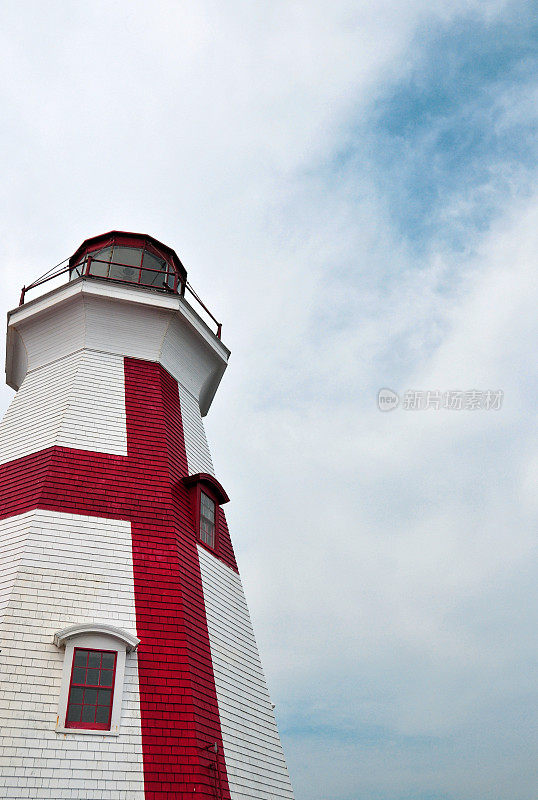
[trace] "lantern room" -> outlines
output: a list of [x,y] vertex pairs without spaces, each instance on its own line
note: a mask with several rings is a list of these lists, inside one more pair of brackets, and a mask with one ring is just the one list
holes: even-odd
[[173,249],[147,234],[121,231],[111,231],[87,239],[80,245],[73,255],[51,268],[30,284],[22,287],[19,306],[28,302],[27,293],[47,284],[54,291],[59,290],[66,280],[71,284],[96,279],[101,284],[103,280],[121,284],[125,287],[138,288],[175,296],[183,308],[190,307],[211,330],[213,323],[216,327],[215,335],[221,339],[222,325],[201,299],[187,280],[187,271]]
[[116,231],[111,232],[86,239],[69,260],[69,276],[71,280],[85,276],[92,276],[176,293],[184,294],[187,277],[186,271],[174,250],[148,235]]

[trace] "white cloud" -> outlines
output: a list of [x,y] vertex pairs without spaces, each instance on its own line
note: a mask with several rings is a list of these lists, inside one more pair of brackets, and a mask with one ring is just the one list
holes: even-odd
[[[528,628],[514,632],[508,618],[524,612],[512,598],[521,572],[535,567],[536,508],[531,487],[536,458],[535,417],[536,374],[532,353],[536,335],[537,290],[534,267],[538,206],[536,199],[518,208],[514,218],[493,230],[468,268],[469,279],[454,299],[426,290],[426,302],[420,289],[432,276],[418,275],[412,292],[405,284],[395,311],[378,302],[376,320],[359,317],[346,340],[333,343],[330,360],[323,364],[325,380],[348,361],[348,346],[375,325],[391,340],[393,316],[406,335],[443,315],[444,337],[432,353],[419,336],[416,364],[394,384],[389,369],[373,378],[396,389],[503,388],[506,402],[501,412],[394,412],[382,415],[375,410],[371,363],[356,371],[355,395],[304,396],[293,410],[268,408],[236,419],[232,428],[242,445],[235,448],[234,481],[250,482],[233,510],[235,524],[248,540],[244,570],[271,665],[286,702],[305,720],[339,727],[341,713],[353,729],[368,724],[388,728],[394,736],[448,736],[457,734],[500,697],[527,693],[532,685],[532,671],[517,669],[519,685],[512,684],[509,673],[528,650]],[[317,346],[295,363],[297,373],[317,371]],[[499,775],[493,770],[490,787],[482,774],[480,793],[469,797],[489,796]],[[352,797],[356,779],[341,777],[342,795]],[[232,434],[227,434],[221,450],[232,452]],[[499,755],[492,745],[490,767]],[[438,790],[451,791],[449,778]],[[259,483],[268,488],[260,501]]]

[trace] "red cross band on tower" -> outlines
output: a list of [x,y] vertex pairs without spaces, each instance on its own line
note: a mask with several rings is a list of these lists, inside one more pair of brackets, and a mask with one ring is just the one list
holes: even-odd
[[[131,521],[134,583],[138,635],[141,640],[138,653],[145,789],[148,800],[191,796],[194,790],[199,797],[228,800],[229,795],[198,559],[196,553],[196,535],[187,490],[181,479],[188,476],[177,383],[159,364],[125,358],[125,393],[128,453],[125,457],[56,446],[0,466],[1,519],[37,508]],[[238,570],[221,508],[220,532],[224,531],[224,559],[230,568]]]

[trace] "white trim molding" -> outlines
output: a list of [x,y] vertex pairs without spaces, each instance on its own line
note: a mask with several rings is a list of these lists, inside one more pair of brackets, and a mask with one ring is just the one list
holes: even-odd
[[98,623],[83,623],[85,624],[74,625],[57,632],[54,635],[54,644],[59,648],[64,647],[69,640],[82,634],[101,634],[115,638],[121,641],[125,644],[126,651],[130,652],[137,649],[140,641],[137,637],[120,628],[110,625]]

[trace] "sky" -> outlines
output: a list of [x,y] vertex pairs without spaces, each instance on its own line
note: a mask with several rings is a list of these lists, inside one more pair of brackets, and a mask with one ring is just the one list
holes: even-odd
[[[176,249],[196,290],[223,323],[223,340],[232,350],[231,362],[206,421],[218,478],[232,498],[227,513],[297,800],[535,800],[538,790],[537,504],[538,452],[536,401],[538,202],[537,182],[538,4],[489,0],[350,0],[186,2],[4,0],[0,5],[1,180],[0,295],[3,314],[18,303],[20,288],[72,253],[85,238],[114,228],[148,233]],[[442,408],[451,392],[502,392],[500,408]],[[397,393],[400,405],[387,413],[377,409],[381,387]],[[1,413],[14,393],[0,389]]]

